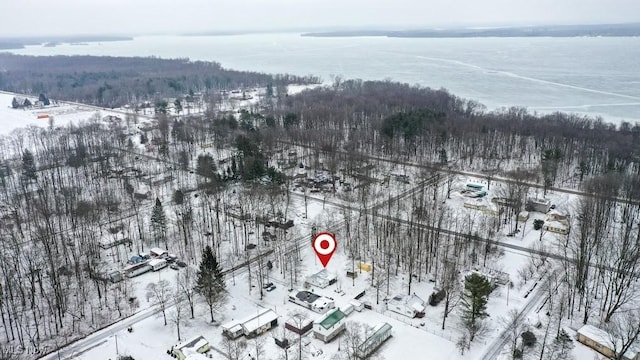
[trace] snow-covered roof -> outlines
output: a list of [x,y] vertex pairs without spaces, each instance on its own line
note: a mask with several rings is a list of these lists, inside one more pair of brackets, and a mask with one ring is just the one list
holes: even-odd
[[202,336],[197,336],[183,342],[179,343],[174,347],[176,348],[174,349],[182,351],[186,356],[186,352],[197,352],[198,349],[204,346],[208,345],[208,341]]
[[209,360],[210,358],[203,354],[195,352],[196,353],[192,353],[186,356],[184,360]]
[[232,320],[228,322],[221,325],[221,328],[224,330],[228,330],[236,326],[238,326],[241,322],[241,320]]
[[605,331],[594,326],[590,325],[585,325],[576,331],[580,334],[603,345],[611,345],[610,338],[609,334]]
[[318,324],[325,329],[330,329],[336,325],[341,323],[347,316],[338,308],[331,310],[324,315],[317,319],[314,323]]
[[564,223],[560,221],[547,221],[545,224],[545,226],[552,227],[558,229],[568,229],[568,226]]
[[254,331],[264,325],[270,323],[275,320],[277,320],[278,316],[272,309],[266,309],[261,311],[258,315],[246,321],[242,325],[246,331],[250,332]]
[[310,284],[318,286],[328,286],[328,284],[332,281],[336,279],[336,275],[332,273],[331,273],[325,269],[324,269],[316,273],[311,275],[307,277],[305,281]]
[[333,301],[325,297],[319,297],[319,298],[314,301],[313,301],[312,305],[317,308],[324,308],[328,306],[329,304],[333,303]]
[[[578,330],[578,334],[582,335],[603,346],[613,351],[614,347],[612,340],[612,336],[608,332],[604,330],[591,325],[584,325]],[[630,349],[624,354],[626,358],[631,359],[635,359],[637,353],[637,349]],[[619,349],[622,347],[621,340],[617,339],[616,341],[618,344],[617,348]]]
[[537,198],[528,198],[528,201],[534,203],[539,204],[548,205],[550,204],[550,200]]
[[296,318],[289,318],[286,322],[286,324],[288,324],[296,328],[304,328],[310,324],[313,323],[313,320],[309,318],[298,319]]
[[151,248],[149,251],[151,255],[155,256],[159,256],[165,253],[167,253],[167,251],[163,249],[156,247],[155,248]]
[[389,300],[389,303],[399,305],[403,305],[408,307],[418,312],[423,312],[425,309],[425,302],[421,298],[414,294],[410,296],[398,295],[394,296],[393,298]]
[[166,262],[166,260],[162,259],[151,259],[153,260],[149,260],[147,264],[153,267],[154,266],[161,264]]

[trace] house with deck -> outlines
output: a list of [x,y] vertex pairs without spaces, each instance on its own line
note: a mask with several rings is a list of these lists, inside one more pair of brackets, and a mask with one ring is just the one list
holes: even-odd
[[295,290],[290,292],[288,298],[289,301],[297,304],[318,313],[325,313],[331,309],[335,308],[335,303],[333,299],[322,296],[309,291],[303,290]]

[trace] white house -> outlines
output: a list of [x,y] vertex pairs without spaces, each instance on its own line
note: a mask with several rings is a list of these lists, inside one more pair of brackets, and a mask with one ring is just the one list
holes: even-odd
[[561,213],[556,210],[553,210],[548,213],[545,220],[544,229],[548,231],[564,235],[568,234],[570,230],[569,216]]
[[229,322],[221,326],[223,335],[231,339],[235,339],[244,335],[250,338],[260,335],[274,327],[278,324],[277,320],[278,316],[272,309],[262,309],[256,313],[248,316],[242,319]]
[[424,316],[425,306],[425,302],[421,298],[414,294],[409,296],[403,295],[398,295],[388,300],[386,306],[387,310],[395,312],[412,318],[415,317],[419,317],[420,318]]
[[337,283],[337,278],[335,274],[331,273],[325,269],[324,269],[316,273],[307,277],[304,284],[305,288],[315,287],[324,288],[328,287],[328,286]]
[[208,341],[202,336],[197,336],[192,338],[173,346],[171,350],[172,354],[180,360],[188,360],[195,359],[199,356],[203,356],[198,354],[202,354],[207,352],[210,348]]
[[297,304],[316,312],[321,313],[325,313],[329,310],[335,308],[335,303],[333,299],[318,295],[308,291],[304,290],[295,290],[290,292],[288,298],[289,301]]

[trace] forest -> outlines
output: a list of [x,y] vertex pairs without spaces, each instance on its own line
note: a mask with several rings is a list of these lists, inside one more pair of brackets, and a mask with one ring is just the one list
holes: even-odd
[[[344,246],[354,259],[369,259],[379,269],[371,279],[377,295],[388,295],[392,277],[409,272],[408,295],[413,281],[428,281],[429,276],[441,279],[445,305],[442,321],[443,329],[461,291],[455,279],[460,268],[489,263],[501,254],[491,241],[502,228],[518,229],[517,215],[523,208],[529,188],[538,187],[545,192],[571,190],[583,197],[574,211],[574,231],[559,244],[561,254],[551,248],[538,249],[538,254],[553,254],[565,262],[561,274],[553,270],[557,302],[552,312],[557,315],[556,339],[561,336],[561,319],[574,316],[585,323],[594,317],[616,324],[639,294],[633,282],[640,262],[640,210],[640,124],[621,123],[618,127],[599,119],[560,113],[534,116],[521,107],[488,111],[479,103],[439,90],[386,81],[336,80],[333,84],[286,96],[284,84],[319,82],[315,77],[275,76],[226,70],[214,63],[192,62],[186,59],[63,57],[38,58],[0,55],[6,71],[0,74],[0,89],[31,94],[46,93],[50,99],[76,101],[109,107],[152,99],[181,97],[190,91],[202,92],[209,107],[203,114],[175,115],[160,112],[150,121],[132,112],[119,121],[106,123],[97,117],[73,126],[23,129],[0,139],[0,199],[2,210],[0,232],[4,245],[0,254],[2,342],[7,349],[54,348],[133,313],[137,307],[130,282],[111,283],[105,270],[132,252],[155,246],[170,248],[195,266],[202,248],[211,245],[219,259],[228,258],[227,269],[244,263],[252,281],[262,283],[262,266],[253,266],[243,249],[250,243],[250,234],[264,232],[263,218],[290,218],[294,174],[278,163],[278,154],[293,149],[305,154],[303,166],[361,179],[371,179],[382,164],[404,164],[416,167],[419,187],[406,200],[378,191],[374,184],[360,186],[340,199],[346,202],[331,220],[344,223]],[[461,171],[479,173],[490,183],[497,178],[508,179],[504,197],[511,199],[504,217],[468,216],[458,210],[438,205],[449,196],[452,176]],[[281,85],[249,109],[234,113],[220,109],[220,92],[240,87],[269,86]],[[285,279],[297,283],[300,269],[292,259],[298,245],[292,233],[278,230],[270,244]],[[101,246],[101,238],[120,239],[124,236],[131,242],[108,255]],[[537,256],[523,266],[522,278],[548,265],[547,256]],[[151,213],[165,212],[172,222],[159,228]],[[467,342],[480,332],[475,318]],[[153,196],[138,190],[142,185],[152,186]],[[450,189],[443,194],[437,190],[444,183]],[[384,207],[375,206],[380,198],[387,199]],[[637,340],[640,328],[631,336]]]
[[284,74],[274,75],[224,69],[219,63],[182,59],[138,58],[77,56],[63,56],[41,57],[16,55],[0,52],[0,62],[3,70],[0,74],[0,90],[8,91],[37,96],[42,93],[54,99],[78,102],[110,108],[122,106],[126,104],[134,105],[145,102],[154,102],[160,95],[166,97],[175,97],[215,90],[227,90],[270,85],[275,86],[295,83],[299,84],[318,83],[319,79],[312,76],[302,77]]

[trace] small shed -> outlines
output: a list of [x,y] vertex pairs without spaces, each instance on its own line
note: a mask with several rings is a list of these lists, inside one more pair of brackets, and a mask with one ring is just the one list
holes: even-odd
[[370,272],[372,269],[372,264],[361,262],[359,262],[358,267],[359,269],[363,271]]
[[165,256],[163,255],[168,255],[168,251],[160,248],[154,247],[149,250],[151,257],[155,258],[159,258]]
[[308,318],[300,319],[293,318],[289,318],[285,323],[285,328],[299,335],[303,335],[312,330],[313,326],[313,320]]
[[158,271],[168,266],[167,260],[159,258],[155,258],[150,260],[149,260],[147,264],[151,267],[153,271]]
[[349,304],[353,306],[353,309],[359,312],[360,312],[364,309],[364,305],[361,301],[354,299],[352,300],[351,300]]
[[524,222],[528,220],[529,218],[529,212],[525,211],[521,211],[518,215],[517,221],[518,220],[520,222]]
[[314,322],[313,331],[316,338],[326,343],[329,342],[345,330],[346,316],[338,307],[329,311]]

